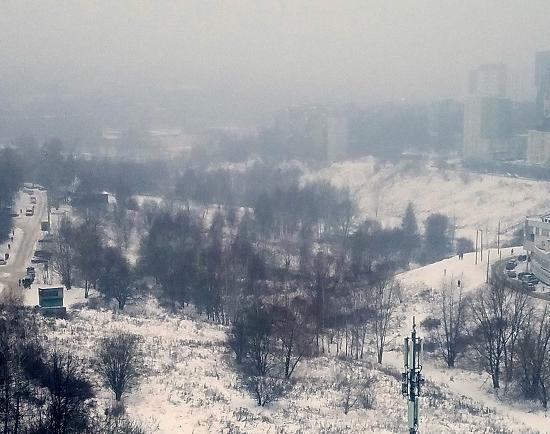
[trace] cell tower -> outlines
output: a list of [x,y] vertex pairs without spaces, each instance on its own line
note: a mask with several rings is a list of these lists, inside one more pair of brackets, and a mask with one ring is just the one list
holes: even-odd
[[418,433],[419,419],[419,397],[421,393],[421,387],[424,383],[424,379],[421,373],[422,369],[421,361],[421,357],[423,350],[423,343],[421,338],[417,337],[415,319],[413,316],[413,323],[411,337],[404,338],[404,371],[402,374],[402,395],[408,398],[408,422],[409,434],[414,434]]

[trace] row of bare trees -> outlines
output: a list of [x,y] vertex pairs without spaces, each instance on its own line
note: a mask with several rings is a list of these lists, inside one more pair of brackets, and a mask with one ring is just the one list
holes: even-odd
[[88,218],[79,223],[75,223],[68,217],[63,217],[60,222],[55,234],[52,252],[52,259],[51,264],[60,277],[62,284],[70,290],[76,281],[83,284],[85,291],[85,297],[88,298],[90,287],[96,288],[109,300],[113,299],[117,301],[119,309],[123,309],[130,297],[136,293],[137,282],[134,271],[120,248],[108,245],[99,221],[94,218]]
[[448,280],[444,281],[440,298],[433,316],[422,324],[432,329],[438,352],[449,368],[455,367],[460,357],[475,357],[482,367],[490,376],[493,388],[498,389],[502,387],[503,381],[506,388],[514,384],[526,399],[538,399],[545,409],[548,403],[548,388],[550,377],[550,309],[547,305],[541,306],[535,305],[525,292],[509,289],[502,280],[494,279],[491,283],[484,286],[471,295],[465,296],[462,289],[463,282]]
[[[243,382],[255,397],[258,404],[263,406],[278,398],[293,386],[291,378],[300,362],[307,357],[336,348],[336,353],[352,358],[363,358],[365,346],[381,364],[388,339],[394,324],[397,307],[402,295],[398,282],[386,275],[373,280],[368,288],[356,289],[353,294],[346,292],[322,294],[312,283],[312,289],[292,298],[284,297],[280,303],[267,303],[256,297],[253,305],[241,310],[232,325],[229,344],[235,355],[235,360],[243,377]],[[354,297],[353,303],[343,303],[345,297]]]

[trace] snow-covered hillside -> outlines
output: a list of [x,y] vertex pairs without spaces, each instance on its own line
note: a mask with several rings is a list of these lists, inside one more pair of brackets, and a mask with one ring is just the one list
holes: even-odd
[[[406,306],[400,312],[402,321],[399,329],[394,332],[395,338],[403,336],[410,332],[412,315],[416,317],[417,324],[427,317],[433,314],[434,302],[439,293],[443,281],[456,282],[460,279],[465,294],[475,293],[486,282],[487,262],[487,252],[484,250],[484,258],[475,263],[475,253],[464,254],[464,260],[459,260],[457,256],[403,273],[397,276],[406,292]],[[493,390],[487,373],[473,361],[459,362],[459,367],[451,370],[444,367],[442,362],[425,357],[423,364],[424,375],[438,384],[443,384],[454,393],[467,396],[486,406],[494,409],[500,414],[506,414],[509,419],[523,423],[531,429],[543,432],[550,432],[547,416],[538,403],[516,402],[503,391],[500,395]],[[400,368],[402,363],[401,346],[395,344],[385,357],[386,362]],[[491,264],[499,255],[496,249],[490,249]],[[511,254],[511,249],[503,249],[503,259]],[[544,302],[536,299],[531,299],[537,306]],[[522,252],[520,246],[514,249],[516,255]],[[426,333],[419,327],[421,336]],[[401,343],[400,339],[394,341]]]
[[456,222],[458,236],[466,236],[474,240],[476,228],[489,229],[489,241],[495,239],[499,219],[503,232],[522,221],[525,215],[542,213],[550,210],[550,182],[529,180],[493,175],[486,175],[438,169],[425,162],[401,162],[397,164],[381,163],[372,157],[358,160],[334,164],[329,167],[316,172],[310,172],[303,177],[304,182],[315,179],[324,179],[339,187],[347,187],[356,199],[362,215],[392,225],[398,223],[409,200],[414,203],[418,219],[422,220],[432,213],[437,212],[445,214]]
[[[152,297],[129,307],[127,311],[118,313],[106,308],[97,308],[98,302],[78,304],[80,290],[73,290],[68,320],[49,320],[48,340],[79,355],[90,362],[90,372],[98,341],[116,330],[126,330],[141,336],[146,374],[139,387],[125,399],[128,412],[147,427],[159,433],[205,434],[209,433],[232,434],[278,433],[315,434],[372,432],[377,433],[402,433],[405,427],[406,401],[400,396],[399,371],[386,362],[381,368],[369,361],[352,361],[341,359],[329,354],[302,362],[296,374],[296,385],[287,397],[265,408],[258,407],[250,395],[244,391],[232,366],[232,356],[225,344],[226,328],[190,314],[172,313],[160,307]],[[451,388],[427,373],[429,382],[423,399],[421,421],[423,433],[468,433],[472,432],[501,433],[536,433],[518,420],[459,394],[451,392]],[[365,374],[374,377],[375,381],[372,391],[375,398],[374,409],[365,409],[358,405],[345,415],[343,403],[347,392],[337,380],[346,377],[358,382]],[[91,374],[99,391],[99,404],[106,407],[112,398],[95,375]]]

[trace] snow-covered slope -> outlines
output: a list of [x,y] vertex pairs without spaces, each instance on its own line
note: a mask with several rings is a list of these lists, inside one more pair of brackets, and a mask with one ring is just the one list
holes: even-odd
[[310,172],[303,177],[304,182],[314,179],[324,179],[339,187],[347,187],[356,199],[360,210],[363,216],[378,219],[387,224],[398,224],[408,201],[414,202],[418,220],[422,220],[432,213],[437,212],[445,214],[451,219],[455,219],[458,235],[474,239],[476,228],[489,229],[489,240],[492,241],[496,235],[499,219],[503,232],[521,221],[528,214],[535,214],[550,211],[550,182],[529,180],[493,175],[486,175],[439,169],[422,162],[381,163],[372,157],[358,160],[334,164],[327,168],[314,172]]
[[[400,274],[398,278],[406,293],[406,303],[400,311],[401,327],[393,333],[397,343],[402,342],[401,337],[410,333],[412,315],[414,315],[418,324],[425,318],[433,314],[434,302],[439,293],[444,280],[455,285],[460,278],[465,294],[476,292],[486,282],[487,264],[487,251],[484,251],[484,258],[475,263],[475,253],[464,254],[464,260],[459,260],[457,256]],[[492,388],[486,372],[474,363],[454,369],[446,369],[439,360],[425,358],[423,364],[425,377],[443,385],[455,394],[464,395],[496,410],[498,414],[506,414],[509,419],[518,423],[523,423],[531,429],[543,432],[550,432],[550,425],[545,413],[537,402],[515,402],[503,392],[499,396]],[[402,363],[401,346],[396,344],[385,356],[385,361],[399,368]],[[500,256],[496,249],[490,249],[491,263]],[[502,249],[502,259],[511,254],[511,249]],[[516,255],[522,253],[520,247],[516,247],[514,251]],[[532,299],[539,306],[542,300]],[[420,335],[425,334],[424,330],[420,328]]]
[[[226,328],[194,316],[170,313],[160,307],[152,297],[144,302],[128,307],[128,311],[121,313],[74,304],[69,309],[70,317],[66,320],[50,320],[49,339],[90,361],[91,372],[96,345],[102,337],[118,330],[126,330],[141,336],[146,374],[139,387],[126,398],[126,406],[131,415],[159,433],[205,434],[209,433],[232,434],[278,433],[315,434],[372,432],[377,433],[400,433],[405,431],[406,401],[400,396],[399,372],[388,363],[381,367],[368,361],[352,361],[340,359],[331,354],[303,361],[296,374],[297,384],[287,397],[265,408],[259,408],[249,394],[242,389],[239,379],[232,367],[232,357],[225,344]],[[527,426],[503,413],[491,409],[459,394],[452,393],[447,385],[429,383],[422,406],[422,432],[431,434],[483,432],[488,433],[533,433]],[[373,388],[375,403],[373,409],[353,408],[346,416],[343,409],[345,391],[338,387],[337,377],[347,376],[357,380],[365,373],[369,373],[377,380]],[[100,405],[106,406],[112,398],[96,377]]]

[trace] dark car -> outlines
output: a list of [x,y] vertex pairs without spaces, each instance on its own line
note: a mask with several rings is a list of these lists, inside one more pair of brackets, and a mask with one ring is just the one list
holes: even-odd
[[523,289],[529,290],[530,291],[534,291],[535,289],[535,284],[531,282],[527,281],[523,281],[522,284]]
[[526,261],[527,259],[527,255],[520,255],[517,257],[517,261],[522,262]]
[[507,273],[506,273],[509,278],[516,278],[517,276],[516,271],[512,270],[508,270]]
[[515,269],[517,265],[516,261],[511,260],[506,263],[506,270],[511,270]]
[[536,276],[532,275],[533,276],[528,276],[527,280],[526,281],[531,283],[535,284],[535,285],[539,283],[540,281]]
[[529,279],[532,275],[533,277],[535,276],[531,273],[527,272],[521,272],[517,274],[518,279],[522,280],[520,281],[525,281]]

